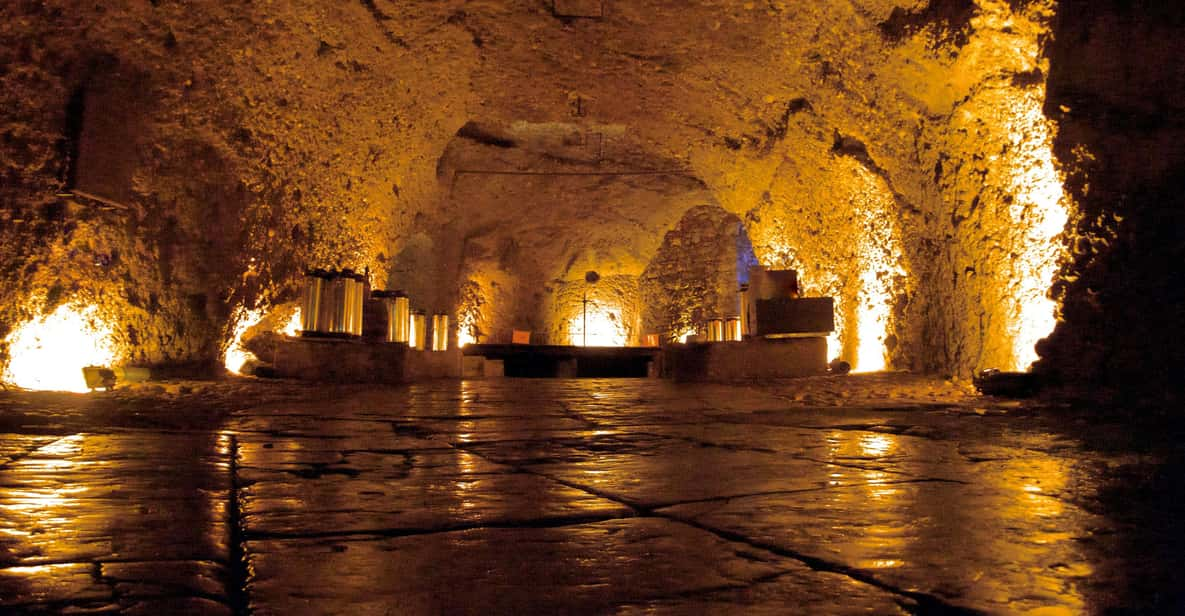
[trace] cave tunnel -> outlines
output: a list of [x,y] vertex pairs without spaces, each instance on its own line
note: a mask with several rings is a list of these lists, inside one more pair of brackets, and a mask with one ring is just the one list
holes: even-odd
[[[1124,608],[1170,612],[1180,606],[1178,517],[1182,491],[1180,408],[1185,246],[1184,5],[1166,0],[486,1],[229,2],[16,0],[0,5],[0,532],[31,538],[36,508],[66,507],[63,493],[28,502],[15,489],[24,459],[82,456],[59,467],[75,473],[94,451],[113,451],[133,475],[143,454],[214,474],[188,507],[194,528],[230,519],[230,544],[178,556],[175,562],[214,563],[228,590],[185,598],[234,613],[283,613],[297,590],[267,586],[288,564],[270,549],[334,532],[301,527],[302,506],[335,508],[324,475],[346,482],[368,479],[358,460],[400,454],[415,473],[454,473],[447,497],[423,496],[423,520],[391,514],[415,489],[358,488],[340,528],[393,540],[422,532],[557,532],[569,525],[624,525],[625,511],[655,528],[622,531],[642,543],[670,531],[673,545],[715,553],[735,541],[762,553],[719,579],[774,580],[784,558],[861,586],[864,609],[1095,612]],[[156,557],[66,552],[40,560],[0,540],[0,610],[131,609],[138,596],[97,597]],[[770,607],[775,595],[802,606],[801,592],[709,593],[673,564],[680,585],[667,596],[643,582],[615,595],[554,590],[510,593],[492,612]],[[743,312],[750,272],[795,271],[795,300],[829,299],[832,325],[730,347],[703,345],[713,323]],[[889,529],[898,514],[934,522],[933,533],[880,556],[837,535],[766,532],[858,502]],[[1005,572],[998,585],[913,577],[948,565],[920,554],[940,536],[974,545],[952,577],[1022,559],[1053,598],[1043,603]],[[324,274],[325,286],[388,299],[355,302],[347,334],[318,336],[310,281]],[[1022,529],[1036,518],[1061,520],[1076,538],[1107,528],[1078,547],[1023,551],[1035,534],[989,541],[966,527]],[[861,496],[763,505],[734,520],[726,478],[746,483],[736,502],[839,486]],[[478,586],[451,597],[417,594],[408,612],[466,611],[488,597]],[[752,370],[697,373],[694,383],[660,378],[710,352],[716,361]],[[183,433],[184,447],[125,445],[120,429]],[[743,450],[774,458],[755,479],[727,457]],[[345,433],[381,414],[390,444]],[[834,480],[793,482],[807,460],[833,466]],[[1031,423],[1024,428],[972,429],[946,416]],[[112,573],[52,585],[80,562]],[[310,612],[351,611],[341,594],[311,601]],[[1125,498],[1140,503],[1136,521],[1110,515]],[[943,502],[991,512],[987,520],[958,517]],[[491,493],[533,504],[487,511]],[[564,561],[542,538],[522,552]],[[840,588],[806,583],[825,601],[842,603]],[[409,542],[401,547],[429,560],[448,551]],[[275,477],[291,475],[316,486],[304,495]],[[1016,389],[984,390],[988,377],[1012,378]],[[1119,566],[1152,561],[1143,582]],[[798,352],[815,358],[800,374],[788,371]],[[459,570],[505,584],[493,568]],[[325,562],[352,562],[342,542]],[[482,538],[488,559],[507,538]],[[226,502],[202,501],[216,488],[232,495]],[[822,414],[798,423],[786,409]],[[1067,441],[1072,457],[1048,453]]]

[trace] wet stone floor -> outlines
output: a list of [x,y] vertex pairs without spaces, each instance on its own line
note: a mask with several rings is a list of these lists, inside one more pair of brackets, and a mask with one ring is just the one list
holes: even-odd
[[1083,411],[978,397],[949,383],[900,374],[742,384],[678,384],[656,380],[528,380],[442,381],[395,388],[327,387],[260,382],[207,388],[204,395],[155,390],[123,400],[7,393],[0,397],[0,613],[237,614],[631,614],[1176,613],[1182,604],[1181,458],[1175,437]]

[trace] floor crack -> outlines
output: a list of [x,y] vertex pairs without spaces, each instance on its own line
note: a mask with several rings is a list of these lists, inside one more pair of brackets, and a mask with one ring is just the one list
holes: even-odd
[[740,543],[799,561],[813,570],[839,574],[852,579],[913,600],[917,604],[910,610],[919,615],[955,615],[978,616],[985,612],[953,605],[933,595],[923,592],[908,590],[889,583],[863,570],[840,563],[813,556],[777,545],[753,539],[742,534],[711,526],[692,519],[681,518],[668,513],[653,511],[652,515],[699,529],[729,541]]

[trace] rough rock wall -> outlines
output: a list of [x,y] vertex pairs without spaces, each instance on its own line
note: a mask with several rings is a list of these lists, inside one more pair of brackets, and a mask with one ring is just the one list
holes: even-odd
[[[744,216],[759,255],[766,264],[798,266],[806,283],[839,298],[842,355],[851,360],[871,338],[883,339],[890,365],[964,375],[983,367],[1023,368],[1033,357],[1032,344],[1052,326],[1052,305],[1043,300],[1060,253],[1054,233],[1034,233],[1031,220],[1049,218],[1050,200],[1060,204],[1060,181],[1049,160],[1050,130],[1040,111],[1045,66],[1041,46],[1047,35],[1052,3],[922,2],[885,12],[853,10],[840,2],[820,4],[795,12],[796,20],[826,25],[828,37],[812,37],[812,27],[785,29],[786,51],[797,62],[786,83],[747,92],[754,126],[724,141],[736,154],[715,150],[696,152],[691,161],[724,206]],[[1020,324],[1040,320],[1034,328]]]
[[[133,361],[169,361],[209,358],[216,349],[215,338],[206,333],[221,328],[216,285],[207,274],[245,259],[236,232],[210,237],[203,229],[209,221],[237,223],[234,210],[242,203],[235,176],[218,150],[191,130],[174,130],[193,124],[193,110],[179,103],[182,78],[169,66],[149,80],[142,76],[167,48],[167,37],[152,42],[118,29],[127,24],[106,22],[113,32],[95,32],[103,9],[81,12],[42,2],[7,3],[3,9],[3,90],[5,99],[3,203],[4,277],[0,331],[61,303],[97,304],[100,316],[119,324],[114,333]],[[71,97],[93,79],[133,79],[162,103],[146,112],[139,126],[142,142],[154,145],[144,154],[135,179],[164,177],[144,201],[115,208],[89,201],[78,202],[56,197],[63,187],[70,149],[66,136]],[[143,44],[118,55],[101,40],[129,37]],[[196,193],[208,197],[213,207],[175,207],[174,201]],[[190,167],[177,160],[189,155]]]
[[1036,359],[1035,343],[1053,329],[1055,306],[1047,296],[1063,251],[1060,237],[1074,204],[1063,192],[1061,174],[1052,157],[1053,128],[1041,111],[1048,63],[1040,46],[1048,36],[1051,14],[1048,4],[1009,5],[984,3],[971,21],[972,33],[950,71],[975,76],[951,105],[945,125],[929,126],[921,160],[932,176],[945,207],[934,213],[922,213],[922,225],[932,236],[907,238],[908,245],[932,247],[935,239],[943,248],[913,262],[941,264],[918,278],[935,296],[946,299],[945,313],[926,320],[929,335],[946,335],[939,361],[919,364],[930,371],[950,364],[975,369],[991,367],[1023,369]]
[[[569,19],[537,1],[152,3],[125,1],[99,5],[19,1],[0,6],[4,223],[0,332],[34,311],[27,298],[42,292],[50,303],[81,298],[116,318],[131,355],[158,361],[208,358],[222,340],[230,306],[286,299],[304,266],[370,268],[376,286],[411,286],[436,308],[454,307],[489,333],[518,319],[534,331],[556,330],[557,295],[593,269],[605,276],[639,276],[688,207],[714,202],[741,219],[763,264],[798,267],[808,289],[840,298],[844,356],[884,358],[893,366],[962,374],[987,366],[1023,367],[1052,322],[1053,306],[1045,296],[1058,265],[1060,221],[1077,211],[1072,257],[1057,287],[1068,324],[1046,350],[1060,361],[1090,351],[1097,365],[1138,365],[1139,336],[1082,334],[1153,311],[1143,335],[1177,316],[1163,304],[1126,301],[1149,290],[1176,298],[1154,265],[1180,254],[1155,221],[1176,221],[1172,168],[1179,162],[1176,94],[1181,90],[1174,32],[1180,10],[1153,1],[1067,3],[1055,21],[1053,0],[896,0],[801,2],[609,1],[602,19]],[[112,65],[144,81],[156,104],[146,109],[132,204],[113,210],[58,201],[71,97],[87,80],[104,78]],[[642,171],[689,179],[657,185]],[[1147,57],[1166,59],[1155,71],[1141,71]],[[1062,175],[1070,178],[1071,200],[1062,193]],[[1056,138],[1059,168],[1049,154]]]
[[[0,146],[2,273],[0,297],[0,334],[60,302],[98,305],[101,315],[113,323],[124,358],[138,363],[211,361],[225,340],[232,308],[292,297],[298,275],[307,266],[385,269],[394,241],[410,226],[410,205],[430,198],[432,165],[457,126],[444,120],[465,104],[465,90],[447,78],[465,75],[473,46],[462,28],[445,23],[431,40],[409,42],[396,30],[400,23],[375,15],[363,4],[227,2],[195,6],[171,2],[80,3],[20,0],[0,6],[0,86],[4,107]],[[136,131],[133,166],[125,180],[131,198],[116,208],[92,201],[59,199],[70,164],[69,111],[73,98],[90,86],[118,82],[143,90],[144,99],[130,102],[142,117]]]
[[593,283],[586,280],[561,282],[554,287],[552,303],[547,308],[546,341],[552,344],[563,344],[597,346],[616,346],[635,345],[639,343],[643,304],[639,298],[639,281],[637,276],[619,275],[602,277],[598,275]]
[[[1054,3],[958,0],[941,2],[713,3],[611,3],[605,19],[555,22],[542,13],[507,4],[502,17],[513,15],[521,37],[513,38],[484,11],[469,11],[465,22],[482,35],[484,61],[473,80],[492,116],[512,111],[532,119],[585,115],[624,127],[649,156],[683,165],[707,184],[720,204],[744,219],[757,244],[790,248],[757,250],[767,265],[779,265],[778,252],[810,253],[816,261],[800,263],[805,272],[818,269],[847,307],[842,352],[851,358],[866,344],[886,346],[891,365],[962,374],[984,367],[1022,368],[1033,356],[1032,345],[1052,324],[1053,305],[1044,298],[1058,260],[1057,209],[1063,206],[1058,175],[1048,153],[1052,133],[1039,110],[1046,67],[1042,54]],[[849,209],[852,223],[819,228],[823,241],[798,232],[820,217],[845,218],[839,211]],[[778,188],[785,184],[833,186],[806,199]],[[533,58],[530,88],[504,88],[494,84],[519,82],[527,58]],[[803,251],[796,246],[827,243],[843,247]],[[867,348],[864,356],[884,355],[886,349]],[[767,220],[786,222],[771,230]]]
[[639,284],[643,305],[643,329],[649,333],[658,333],[663,341],[675,339],[688,332],[700,330],[708,319],[738,315],[738,246],[743,247],[747,242],[742,241],[743,225],[738,218],[719,207],[705,205],[690,209],[664,237],[663,243],[642,274]]
[[906,270],[896,205],[884,182],[853,157],[839,154],[834,150],[845,147],[841,141],[828,145],[818,142],[809,154],[823,169],[804,169],[804,156],[777,169],[759,203],[744,216],[757,258],[769,268],[798,270],[803,295],[833,297],[836,302],[836,333],[831,340],[830,356],[843,358],[858,369],[875,370],[886,366],[886,354],[902,354],[899,329],[908,321],[901,317],[914,297],[915,284]]
[[1123,389],[1180,390],[1181,341],[1185,339],[1185,291],[1181,270],[1185,255],[1185,135],[1185,39],[1185,6],[1175,2],[1088,0],[1060,13],[1050,53],[1049,95],[1045,111],[1058,122],[1057,156],[1070,172],[1067,186],[1080,205],[1069,242],[1071,254],[1054,289],[1062,304],[1062,323],[1042,347],[1041,369],[1073,383],[1101,383]]

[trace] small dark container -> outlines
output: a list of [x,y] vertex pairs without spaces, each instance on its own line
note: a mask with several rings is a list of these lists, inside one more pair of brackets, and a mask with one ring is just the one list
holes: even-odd
[[987,369],[973,376],[973,383],[980,392],[986,395],[1015,398],[1026,398],[1035,395],[1041,388],[1041,383],[1037,375],[1027,372],[1006,372],[995,369]]

